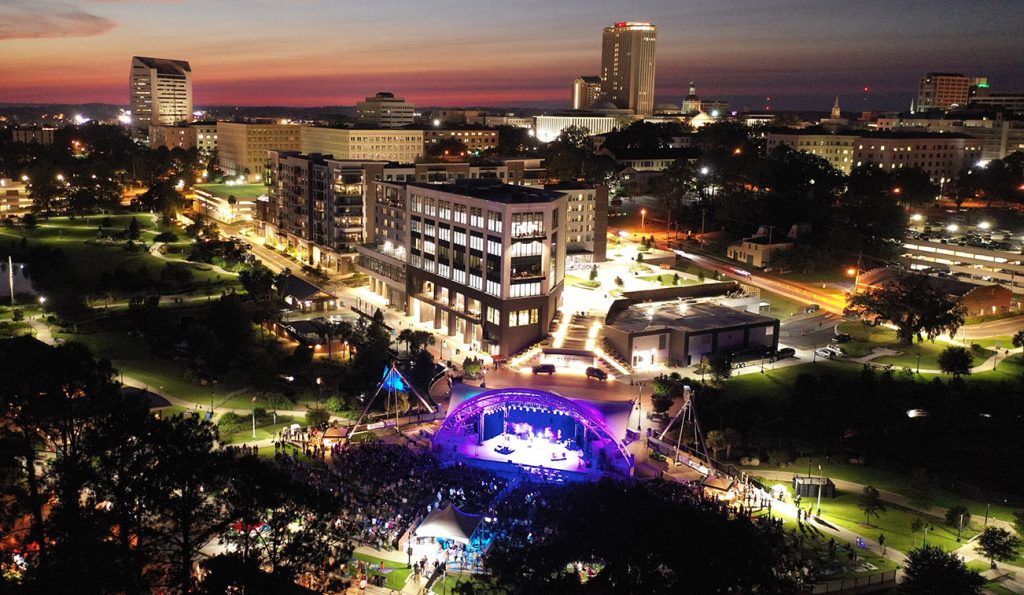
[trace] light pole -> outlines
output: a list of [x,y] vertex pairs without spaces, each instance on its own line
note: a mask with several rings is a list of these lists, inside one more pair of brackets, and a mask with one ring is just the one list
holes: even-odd
[[253,406],[252,411],[252,438],[255,439],[256,437],[256,420],[255,413],[256,399],[255,395],[252,399]]
[[823,483],[822,469],[820,464],[818,465],[819,475],[818,487],[817,500],[817,505],[816,516],[820,517],[821,513],[821,497],[822,493]]
[[642,390],[644,385],[641,381],[638,385],[638,397],[637,401],[638,411],[638,423],[637,430],[639,434],[641,432],[642,414]]
[[919,352],[916,357],[917,357],[917,374],[920,375],[920,358],[921,356]]
[[641,211],[641,232],[645,231],[644,230],[645,224],[646,211],[646,208],[642,208]]
[[958,544],[961,540],[961,538],[963,519],[964,515],[960,514],[958,518],[958,530],[956,542],[957,540]]

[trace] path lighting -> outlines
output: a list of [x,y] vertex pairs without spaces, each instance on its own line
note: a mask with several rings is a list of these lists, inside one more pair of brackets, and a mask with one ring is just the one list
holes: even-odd
[[950,232],[954,232],[958,231],[959,227],[957,224],[951,224],[946,227],[946,230]]
[[983,221],[978,224],[979,229],[986,230],[990,229],[991,225],[988,221]]
[[643,232],[645,223],[646,212],[647,212],[646,208],[642,208],[644,209],[641,209],[641,232]]

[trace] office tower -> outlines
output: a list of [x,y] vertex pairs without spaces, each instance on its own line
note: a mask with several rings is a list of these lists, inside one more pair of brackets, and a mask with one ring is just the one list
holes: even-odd
[[371,277],[370,289],[387,298],[390,304],[404,309],[419,322],[430,324],[444,336],[451,336],[493,354],[511,355],[546,336],[561,297],[565,269],[567,193],[502,184],[497,180],[477,179],[444,184],[379,182],[369,183],[365,203],[368,223],[365,243],[359,246],[358,268]]
[[603,99],[610,101],[620,109],[629,109],[640,115],[649,115],[653,113],[655,84],[655,49],[656,27],[649,23],[629,22],[620,22],[604,29],[602,57],[602,87]]
[[933,73],[927,74],[920,79],[917,107],[917,111],[944,110],[949,109],[954,106],[962,107],[967,105],[972,79],[961,74],[945,73]]
[[130,99],[133,127],[137,140],[148,141],[149,127],[153,125],[170,125],[191,120],[193,108],[191,69],[187,61],[134,56],[131,61],[130,84]]
[[602,84],[601,77],[597,76],[580,76],[573,82],[573,91],[572,110],[579,110],[587,109],[594,104],[600,99],[602,91]]
[[396,128],[412,124],[414,120],[414,105],[399,97],[395,97],[392,93],[383,92],[377,94],[373,97],[367,97],[364,101],[356,103],[357,119],[359,123],[388,128]]

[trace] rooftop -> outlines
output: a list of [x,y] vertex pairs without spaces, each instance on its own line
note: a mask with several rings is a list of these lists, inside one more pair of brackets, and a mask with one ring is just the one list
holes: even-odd
[[223,197],[235,196],[239,200],[251,199],[255,199],[267,193],[267,187],[262,184],[202,184],[194,186],[195,190],[199,191],[203,191],[216,196]]
[[770,323],[776,319],[770,317],[709,303],[686,304],[680,301],[673,301],[646,303],[632,305],[612,320],[605,322],[610,326],[628,333],[674,329],[692,332],[743,326],[759,323]]
[[155,69],[161,74],[183,74],[191,71],[188,61],[168,59],[134,56],[133,59],[138,61],[146,67]]
[[458,180],[453,183],[445,184],[409,183],[408,186],[417,187],[434,191],[439,191],[498,203],[511,204],[546,203],[561,199],[564,195],[558,192],[500,183],[492,180],[471,179],[469,180]]

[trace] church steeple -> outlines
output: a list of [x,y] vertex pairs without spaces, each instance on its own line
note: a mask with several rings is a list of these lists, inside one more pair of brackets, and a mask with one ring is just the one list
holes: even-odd
[[836,120],[841,118],[841,112],[839,99],[838,95],[837,95],[833,106],[831,110],[831,119]]

